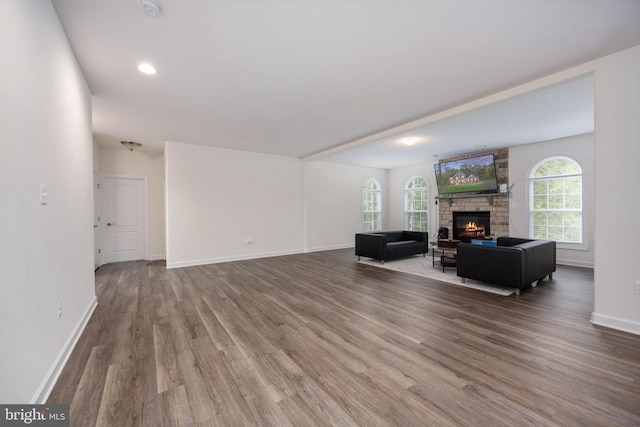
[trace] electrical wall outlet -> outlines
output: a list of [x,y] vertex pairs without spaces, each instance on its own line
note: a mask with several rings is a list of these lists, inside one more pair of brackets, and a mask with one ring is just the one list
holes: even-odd
[[635,280],[635,293],[640,295],[640,280]]
[[62,301],[60,300],[57,305],[58,311],[58,318],[59,320],[62,316]]

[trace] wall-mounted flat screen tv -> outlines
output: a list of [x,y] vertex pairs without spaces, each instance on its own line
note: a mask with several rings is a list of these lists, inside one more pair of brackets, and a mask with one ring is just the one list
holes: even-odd
[[491,193],[496,192],[498,185],[497,186],[496,172],[493,154],[487,154],[458,160],[441,162],[434,165],[437,184],[439,194],[465,193],[469,192],[480,193]]

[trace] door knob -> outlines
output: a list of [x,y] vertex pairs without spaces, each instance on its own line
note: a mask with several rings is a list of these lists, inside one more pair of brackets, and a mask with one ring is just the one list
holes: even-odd
[[117,225],[114,223],[109,223],[111,222],[107,223],[107,226]]

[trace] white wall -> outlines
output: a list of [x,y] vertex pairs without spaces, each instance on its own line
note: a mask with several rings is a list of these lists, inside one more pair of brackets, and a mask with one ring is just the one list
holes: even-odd
[[567,156],[577,161],[583,169],[583,212],[585,223],[583,231],[583,249],[564,249],[559,245],[557,252],[557,261],[561,264],[593,268],[595,243],[594,234],[594,226],[595,220],[594,209],[594,138],[593,134],[589,134],[509,148],[509,185],[513,185],[512,196],[509,200],[509,235],[516,237],[529,237],[528,227],[529,221],[528,213],[529,197],[528,177],[533,168],[543,159],[553,156]]
[[93,155],[93,172],[99,174],[100,172],[100,149],[95,140],[94,139],[92,143]]
[[398,230],[405,229],[404,202],[404,188],[408,180],[415,176],[422,176],[427,179],[429,194],[429,213],[428,211],[429,225],[428,231],[430,241],[437,239],[438,217],[438,209],[435,201],[435,197],[438,193],[435,178],[433,162],[389,170],[389,228]]
[[167,191],[166,196],[166,214],[167,230],[166,251],[168,267],[175,267],[303,252],[303,181],[302,160],[292,158],[241,151],[169,142],[165,150]]
[[[44,401],[95,304],[93,264],[93,228],[91,104],[90,94],[50,1],[1,0],[0,9],[0,169],[0,403],[35,403]],[[40,184],[48,185],[48,205],[40,205]],[[62,303],[63,315],[58,318],[58,300]]]
[[637,225],[640,208],[640,191],[637,180],[640,155],[640,45],[630,49],[595,61],[595,191],[596,197],[595,220],[595,307],[592,320],[596,323],[640,334],[640,294],[634,293],[634,281],[640,280],[640,229]]
[[383,230],[388,228],[387,174],[386,170],[362,167],[322,161],[313,161],[304,163],[305,219],[305,251],[314,251],[349,247],[354,246],[355,234],[362,231],[362,187],[366,179],[373,178],[379,182],[382,188],[382,218]]
[[134,176],[144,176],[148,178],[148,194],[149,212],[148,216],[149,226],[149,259],[165,259],[165,220],[164,179],[164,153],[136,151],[132,152],[123,148],[116,149],[99,147],[99,169],[102,174],[116,174]]

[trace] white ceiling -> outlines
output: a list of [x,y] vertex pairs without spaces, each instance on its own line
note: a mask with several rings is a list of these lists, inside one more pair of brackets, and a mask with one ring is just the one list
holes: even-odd
[[[620,50],[640,44],[640,0],[516,1],[251,1],[157,0],[163,11],[157,18],[145,14],[138,8],[138,0],[52,0],[93,95],[93,129],[99,144],[117,146],[120,139],[140,141],[146,149],[162,146],[163,141],[176,141],[304,158],[316,158],[386,168],[418,163],[476,150],[479,144],[490,149],[584,133],[593,131],[593,99],[591,78],[587,76],[522,95],[439,121],[377,141],[367,137]],[[412,147],[399,147],[396,140],[407,133],[424,139]],[[136,68],[140,62],[150,62],[159,70],[155,76],[142,75]],[[366,139],[368,144],[353,144]]]
[[[317,157],[323,160],[389,169],[397,167],[423,163],[470,152],[479,152],[584,134],[594,131],[593,75],[585,75],[546,87],[433,121],[427,120],[428,124],[409,125],[410,130],[392,131],[390,136],[364,139],[364,144],[356,140],[344,149],[331,150]],[[409,147],[404,144],[403,138],[414,138],[418,141]]]

